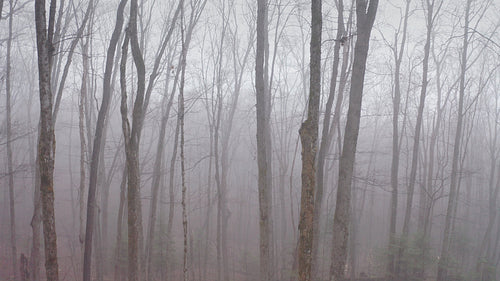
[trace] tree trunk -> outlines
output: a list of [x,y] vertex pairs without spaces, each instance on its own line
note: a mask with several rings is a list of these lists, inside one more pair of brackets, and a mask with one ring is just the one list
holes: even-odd
[[257,8],[257,38],[255,75],[256,97],[257,131],[257,153],[258,175],[259,213],[259,246],[260,268],[260,281],[272,280],[272,243],[271,239],[272,225],[272,214],[271,210],[272,198],[272,188],[270,179],[271,167],[271,153],[269,150],[269,119],[265,116],[269,116],[270,108],[267,100],[269,99],[268,78],[268,21],[268,0],[259,0]]
[[[172,238],[172,230],[175,207],[174,179],[175,177],[175,165],[177,157],[177,151],[178,147],[180,126],[179,119],[177,118],[176,126],[174,136],[174,141],[173,150],[170,163],[169,178],[169,214],[167,222],[167,247],[166,245],[167,258],[165,266],[167,274],[167,280],[169,280],[168,276],[169,270],[172,271],[173,265],[170,255],[171,244],[170,241]],[[174,93],[175,91],[171,92]]]
[[83,69],[82,74],[82,78],[80,94],[78,107],[79,111],[79,126],[80,148],[80,171],[79,194],[79,238],[80,246],[82,253],[84,253],[85,233],[85,183],[86,150],[85,127],[84,121],[85,119],[85,115],[84,104],[86,103],[88,71],[89,70],[88,59],[88,40],[82,48],[82,67]]
[[[393,109],[393,124],[392,145],[391,178],[391,200],[390,215],[389,238],[389,255],[387,267],[387,274],[389,279],[395,280],[395,254],[397,250],[396,239],[396,225],[397,217],[398,195],[399,153],[400,155],[399,132],[399,115],[401,98],[400,69],[405,47],[408,22],[410,4],[412,0],[407,0],[406,5],[404,19],[402,39],[400,45],[398,39],[399,32],[395,34],[395,44],[393,48],[393,53],[395,61],[394,86]],[[398,44],[399,46],[399,53],[398,50]]]
[[343,47],[346,42],[342,38],[346,36],[345,31],[343,13],[344,6],[343,4],[343,0],[338,0],[337,5],[338,14],[337,25],[337,32],[334,47],[332,74],[330,82],[330,88],[325,110],[323,124],[321,140],[320,142],[318,155],[316,177],[316,189],[314,215],[314,227],[315,231],[313,237],[313,252],[312,271],[315,278],[313,279],[318,279],[319,268],[318,264],[319,254],[318,250],[320,239],[320,221],[323,198],[324,182],[324,173],[326,157],[332,141],[333,135],[329,133],[332,108],[335,93],[337,85],[337,81],[341,46]]
[[378,0],[372,0],[368,2],[361,0],[356,0],[357,30],[357,38],[355,46],[350,95],[349,106],[341,156],[339,164],[339,176],[334,218],[333,229],[332,261],[330,273],[330,279],[334,281],[340,281],[343,277],[347,254],[347,247],[349,232],[350,214],[350,200],[352,180],[359,129],[363,89],[370,35],[375,18],[378,5]]
[[417,116],[415,127],[410,175],[408,186],[406,208],[403,225],[402,234],[395,271],[397,276],[403,278],[407,272],[406,264],[403,263],[404,258],[404,253],[406,249],[408,240],[411,214],[413,201],[414,190],[416,179],[418,160],[418,154],[420,142],[420,138],[425,100],[427,92],[428,80],[428,70],[430,49],[434,18],[434,0],[432,2],[427,0],[427,25],[426,42],[424,48],[423,69],[421,90]]
[[[106,56],[106,63],[103,81],[103,97],[100,109],[99,110],[94,138],[90,168],[89,190],[87,204],[87,215],[85,241],[84,261],[83,280],[88,281],[91,279],[92,239],[94,227],[96,200],[97,179],[100,161],[103,130],[108,113],[108,109],[111,98],[111,80],[113,64],[116,48],[123,24],[124,20],[123,13],[127,0],[121,0],[118,7],[115,26],[111,37]],[[89,3],[89,7],[91,7],[92,0]]]
[[463,106],[465,93],[468,50],[469,36],[469,21],[470,9],[472,0],[467,0],[465,10],[463,43],[460,62],[460,70],[459,101],[457,115],[457,124],[453,152],[452,168],[450,178],[450,190],[446,215],[443,240],[440,258],[438,264],[437,281],[446,281],[450,264],[450,251],[451,229],[453,217],[453,210],[456,208],[458,196],[457,189],[457,184],[459,173],[459,169],[458,165],[460,153],[462,135],[463,117]]
[[123,230],[123,221],[124,211],[126,203],[126,194],[127,174],[127,170],[126,165],[123,170],[122,178],[120,186],[120,199],[118,211],[117,222],[117,233],[115,249],[114,256],[114,270],[115,268],[114,277],[114,281],[118,281],[122,280],[121,277],[121,255],[122,236]]
[[58,281],[59,277],[57,254],[57,240],[55,223],[54,202],[54,184],[53,180],[55,149],[55,143],[54,126],[52,117],[53,96],[51,90],[51,77],[50,73],[53,53],[53,46],[52,44],[56,6],[55,0],[51,0],[49,15],[48,29],[46,23],[45,0],[35,0],[35,17],[38,59],[39,81],[40,107],[40,127],[38,148],[38,152],[40,175],[40,189],[45,251],[45,263],[47,280]]
[[14,174],[12,150],[12,120],[11,95],[12,97],[11,88],[11,60],[12,38],[13,36],[12,31],[13,23],[14,5],[13,0],[9,0],[9,9],[8,32],[7,44],[5,84],[6,86],[6,132],[7,164],[8,181],[9,197],[10,228],[10,235],[12,267],[14,280],[18,280],[17,253],[16,239],[15,208]]
[[302,146],[302,168],[301,177],[302,181],[299,223],[298,266],[298,275],[300,281],[307,281],[312,280],[312,247],[314,231],[314,202],[316,179],[316,157],[318,133],[318,125],[319,107],[321,91],[321,44],[322,22],[322,5],[321,0],[313,0],[311,4],[311,16],[312,14],[311,27],[310,56],[310,89],[308,103],[307,119],[302,124],[299,131],[300,138]]
[[[139,150],[140,138],[144,116],[145,72],[145,66],[141,50],[139,44],[137,30],[137,0],[131,0],[129,25],[127,30],[130,40],[131,51],[137,74],[137,89],[132,114],[132,126],[129,126],[127,131],[124,127],[124,132],[128,178],[128,244],[128,257],[129,280],[134,281],[141,280],[140,267],[140,250],[142,247],[142,221],[141,212],[140,189],[141,184],[140,180],[139,157]],[[126,107],[123,113],[125,121],[124,126],[128,124],[128,120]],[[123,87],[126,88],[126,82]]]
[[[181,59],[181,68],[182,66],[178,98],[179,106],[178,115],[180,130],[180,139],[181,177],[182,195],[181,199],[182,211],[183,238],[183,280],[188,281],[188,226],[186,194],[187,190],[185,174],[185,154],[184,147],[185,143],[184,120],[185,115],[184,98],[184,86],[185,78],[186,60],[187,52],[186,41],[184,37],[184,26],[181,22],[181,42],[182,46]],[[181,8],[181,21],[184,22],[184,10],[182,5]]]

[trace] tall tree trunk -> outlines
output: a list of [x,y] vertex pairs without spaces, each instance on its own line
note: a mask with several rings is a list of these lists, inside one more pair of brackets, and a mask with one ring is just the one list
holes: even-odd
[[349,106],[341,156],[339,164],[339,176],[334,218],[333,229],[332,261],[330,273],[330,279],[334,281],[342,280],[344,274],[344,267],[346,262],[349,231],[350,215],[350,197],[357,142],[358,138],[364,81],[370,36],[377,10],[378,4],[378,0],[372,0],[368,2],[363,0],[356,0],[357,30],[357,38],[354,51],[354,56],[350,94]]
[[[124,130],[128,177],[128,242],[128,266],[129,272],[128,277],[130,281],[134,281],[141,280],[140,267],[140,250],[142,247],[142,223],[140,193],[140,187],[139,150],[140,138],[144,116],[145,75],[145,66],[142,52],[139,45],[137,27],[137,18],[138,14],[137,9],[138,5],[136,0],[131,0],[130,5],[130,17],[127,31],[129,35],[132,58],[136,67],[137,79],[137,89],[132,114],[132,124],[128,130]],[[128,124],[127,110],[124,115],[125,123]]]
[[306,281],[312,280],[312,252],[314,229],[314,201],[316,181],[316,159],[318,132],[319,114],[319,107],[321,91],[321,44],[322,22],[322,0],[313,0],[311,4],[311,14],[312,18],[311,23],[310,60],[310,88],[308,102],[307,118],[302,124],[299,131],[300,138],[302,146],[302,168],[301,177],[302,181],[299,227],[298,262],[299,266],[298,271],[299,281]]
[[268,80],[268,24],[268,0],[259,0],[257,8],[257,38],[255,75],[256,97],[257,131],[257,153],[258,175],[259,213],[259,245],[260,267],[260,281],[272,280],[272,243],[271,239],[272,225],[272,212],[271,208],[272,200],[272,188],[270,178],[271,164],[269,146],[269,119],[265,117],[269,116],[270,106],[268,102],[269,97]]
[[459,162],[463,122],[463,106],[465,93],[468,50],[469,38],[469,19],[471,4],[472,0],[467,0],[465,10],[463,43],[460,62],[460,73],[459,96],[457,116],[457,124],[454,143],[452,165],[450,184],[450,190],[446,215],[442,247],[440,257],[438,264],[437,281],[443,281],[447,280],[448,272],[450,264],[450,252],[451,229],[453,222],[453,211],[456,207],[458,198],[457,187],[459,172],[458,162]]
[[414,190],[416,179],[421,130],[423,117],[423,112],[425,104],[425,99],[427,94],[429,58],[432,32],[435,17],[434,10],[435,0],[429,0],[431,1],[426,1],[427,9],[426,17],[427,15],[426,27],[427,25],[426,42],[424,48],[423,69],[421,90],[417,115],[413,145],[410,175],[408,186],[406,208],[403,225],[402,234],[395,271],[397,276],[404,278],[407,270],[406,266],[403,262],[404,253],[406,249],[408,241],[410,222],[413,200]]
[[50,73],[53,53],[53,44],[52,44],[56,6],[56,0],[51,0],[49,13],[48,28],[46,24],[45,0],[35,0],[35,18],[38,58],[39,82],[40,106],[40,127],[38,148],[38,152],[40,175],[40,189],[45,251],[45,261],[46,275],[48,280],[55,281],[59,281],[59,275],[57,255],[57,240],[55,223],[54,200],[54,185],[53,178],[54,168],[55,146],[54,124],[52,119],[53,95],[51,89],[51,77]]
[[320,142],[318,155],[316,177],[316,188],[314,214],[314,227],[315,231],[313,237],[313,253],[312,270],[315,277],[314,279],[318,279],[318,266],[319,252],[318,252],[320,233],[320,220],[323,199],[324,181],[324,173],[326,157],[333,139],[328,137],[334,135],[329,133],[332,107],[337,84],[338,71],[340,58],[340,50],[345,44],[346,37],[345,30],[343,12],[344,7],[343,0],[338,0],[337,5],[338,16],[337,21],[337,32],[334,47],[332,73],[330,83],[330,88],[325,110],[323,124],[321,140]]
[[[103,96],[100,109],[99,110],[94,138],[90,168],[89,190],[87,204],[87,215],[85,241],[83,280],[88,281],[91,279],[92,239],[94,227],[96,200],[97,178],[99,169],[102,140],[104,126],[109,110],[108,110],[111,98],[111,80],[113,64],[116,48],[124,21],[123,14],[127,0],[121,0],[118,7],[117,11],[115,27],[111,37],[106,56],[106,63],[103,81]],[[89,7],[91,7],[92,0],[89,3]]]
[[15,208],[14,172],[13,164],[12,145],[12,112],[11,95],[12,97],[11,88],[11,55],[13,32],[12,33],[14,10],[14,0],[9,0],[9,9],[8,32],[7,44],[5,84],[6,86],[6,132],[7,142],[6,146],[7,150],[7,167],[8,179],[9,199],[10,209],[9,207],[10,219],[10,233],[11,253],[12,265],[14,280],[18,280],[17,253],[16,239]]
[[180,128],[180,139],[181,177],[182,195],[181,199],[182,211],[183,238],[183,280],[188,281],[188,231],[187,208],[186,195],[187,189],[185,175],[185,155],[184,146],[185,142],[184,123],[185,112],[184,101],[184,84],[185,80],[186,58],[187,52],[184,35],[184,10],[181,5],[181,39],[182,49],[181,58],[182,56],[181,65],[182,69],[179,90],[179,94],[178,98],[179,106],[178,116]]
[[84,109],[87,97],[88,72],[89,68],[88,59],[88,39],[82,48],[82,67],[83,69],[82,74],[82,78],[80,94],[78,107],[79,111],[79,126],[80,148],[80,171],[79,194],[79,238],[80,246],[82,253],[84,252],[85,234],[85,194],[86,162],[86,148],[85,125],[84,123],[85,119],[85,111]]
[[404,52],[406,41],[407,28],[408,24],[409,11],[411,0],[407,0],[406,3],[401,43],[398,41],[399,31],[395,35],[395,44],[393,48],[393,53],[395,61],[394,84],[393,109],[393,124],[392,144],[391,179],[391,198],[390,215],[389,238],[389,255],[387,267],[387,274],[389,279],[395,280],[395,254],[397,249],[396,240],[396,225],[397,217],[398,195],[399,153],[400,155],[399,132],[399,115],[401,99],[401,95],[400,70]]

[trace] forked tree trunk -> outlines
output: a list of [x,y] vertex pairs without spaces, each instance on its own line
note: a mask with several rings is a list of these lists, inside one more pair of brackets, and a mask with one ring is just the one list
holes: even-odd
[[339,175],[333,227],[332,262],[330,272],[330,280],[335,281],[343,280],[344,275],[344,268],[346,263],[350,220],[350,206],[351,188],[360,121],[364,81],[370,36],[377,10],[378,4],[378,0],[372,0],[368,2],[363,0],[356,0],[357,30],[357,39],[355,44],[350,95],[342,152],[339,164]]
[[[124,127],[125,148],[126,152],[128,179],[128,195],[127,199],[128,203],[128,277],[130,281],[134,281],[141,280],[140,268],[141,262],[140,250],[142,247],[142,224],[140,194],[140,187],[139,150],[140,138],[144,116],[145,74],[145,66],[143,56],[139,44],[137,30],[137,18],[138,14],[137,9],[138,5],[137,0],[131,0],[130,5],[130,14],[129,25],[127,31],[130,38],[130,42],[131,52],[136,69],[137,77],[137,90],[133,107],[132,116],[132,124],[127,131]],[[126,107],[122,114],[124,121],[124,126],[129,122]],[[126,88],[126,83],[121,87]]]

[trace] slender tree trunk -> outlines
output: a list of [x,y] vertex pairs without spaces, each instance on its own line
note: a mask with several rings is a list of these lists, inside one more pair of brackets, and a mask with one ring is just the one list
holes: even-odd
[[267,63],[268,55],[268,0],[259,0],[257,10],[257,37],[255,79],[256,91],[257,137],[258,186],[259,200],[259,242],[260,264],[260,281],[272,280],[272,243],[271,239],[272,225],[272,215],[271,211],[272,197],[270,176],[271,164],[269,146],[269,119],[265,117],[269,115],[270,107],[267,101],[269,97]]
[[350,95],[349,106],[341,156],[339,164],[339,176],[334,218],[333,229],[332,261],[330,275],[330,280],[337,281],[341,280],[344,275],[344,267],[346,262],[349,231],[350,215],[350,201],[351,189],[357,142],[358,138],[364,81],[370,36],[377,10],[378,4],[378,0],[365,1],[361,0],[356,0],[357,30],[357,38],[355,46]]
[[314,228],[315,230],[313,238],[313,251],[312,272],[317,280],[319,271],[318,267],[319,253],[318,249],[319,245],[321,212],[323,200],[324,180],[324,173],[326,157],[330,147],[332,140],[329,136],[333,137],[333,134],[329,134],[331,115],[334,97],[337,85],[337,81],[341,46],[343,47],[346,42],[343,38],[346,37],[345,32],[343,12],[344,7],[343,0],[338,0],[337,5],[338,14],[337,23],[337,32],[334,47],[332,73],[330,83],[330,88],[325,110],[324,116],[322,133],[318,155],[316,177],[316,189],[314,215]]
[[463,43],[460,62],[461,71],[460,75],[459,96],[459,101],[457,115],[457,125],[455,135],[455,137],[450,184],[450,191],[448,199],[448,203],[445,221],[445,226],[442,246],[440,258],[438,264],[437,281],[443,281],[447,280],[448,270],[450,265],[449,263],[451,258],[449,252],[451,236],[451,229],[453,217],[453,210],[456,208],[458,196],[457,189],[457,185],[459,170],[458,164],[459,160],[462,135],[463,119],[463,106],[465,93],[468,50],[469,36],[469,21],[470,9],[472,0],[467,0],[465,10],[465,23],[464,28]]
[[424,48],[423,69],[421,90],[417,116],[415,127],[410,175],[408,186],[406,208],[403,225],[401,241],[398,253],[398,258],[395,270],[398,277],[404,278],[407,271],[406,264],[403,263],[404,258],[404,253],[406,249],[409,237],[409,232],[410,222],[413,200],[414,190],[416,179],[418,160],[418,154],[420,142],[420,138],[423,116],[423,112],[425,104],[425,100],[427,93],[429,57],[432,37],[433,24],[435,15],[434,12],[434,6],[435,0],[430,1],[426,1],[427,9],[427,19],[426,23],[427,25],[426,42]]
[[86,103],[88,71],[89,70],[88,59],[88,41],[83,45],[82,55],[82,59],[83,63],[82,66],[83,70],[80,94],[78,107],[79,111],[79,126],[80,148],[80,171],[79,194],[79,237],[80,247],[83,255],[84,250],[85,236],[85,179],[86,175],[85,171],[86,163],[86,149],[85,126],[84,122],[85,118],[85,114],[84,105]]
[[5,84],[6,86],[6,132],[7,142],[6,146],[7,150],[7,166],[8,180],[9,198],[10,228],[10,233],[11,253],[12,265],[14,280],[18,280],[17,253],[16,238],[15,201],[14,178],[13,158],[12,151],[12,112],[11,95],[12,97],[11,88],[11,55],[13,32],[12,33],[14,10],[14,0],[9,0],[9,9],[8,32],[7,44]]
[[188,280],[188,231],[187,208],[186,195],[187,189],[185,175],[185,155],[184,146],[185,142],[184,123],[185,112],[184,103],[184,84],[185,80],[186,58],[187,50],[185,44],[183,18],[184,20],[184,10],[181,6],[181,19],[182,17],[181,29],[182,45],[181,76],[179,90],[179,94],[178,98],[179,106],[178,116],[180,128],[180,142],[181,174],[182,196],[181,201],[182,209],[183,241],[183,280],[186,281]]
[[392,148],[391,175],[391,198],[390,215],[389,238],[389,255],[387,269],[388,278],[392,280],[396,279],[395,270],[395,254],[397,250],[396,233],[397,210],[398,202],[398,185],[399,163],[400,146],[399,139],[399,115],[401,99],[401,95],[400,70],[405,47],[408,22],[410,4],[412,0],[407,0],[405,11],[402,38],[400,45],[398,39],[399,32],[395,34],[395,44],[393,48],[393,53],[395,61],[394,86],[393,107],[393,121]]
[[173,150],[170,163],[169,178],[169,214],[167,224],[167,244],[166,249],[167,255],[166,266],[165,264],[167,275],[167,280],[171,279],[168,278],[169,270],[173,272],[173,263],[170,254],[171,245],[170,241],[172,238],[172,231],[173,221],[175,209],[175,196],[174,189],[175,167],[179,140],[179,136],[180,126],[179,119],[177,118],[176,126],[174,136],[174,141]]
[[[146,246],[147,272],[147,279],[151,281],[153,277],[152,266],[152,262],[155,226],[157,214],[158,194],[160,186],[160,182],[162,174],[163,160],[165,141],[166,127],[168,120],[173,99],[172,100],[173,95],[171,95],[168,103],[162,114],[156,154],[155,159],[151,190],[151,195],[152,199],[150,208],[149,219],[149,223]],[[168,74],[167,76],[166,89],[168,89]],[[166,95],[163,99],[166,100]]]
[[[90,168],[89,191],[87,203],[87,215],[85,241],[83,280],[86,281],[90,281],[91,277],[92,238],[93,234],[95,216],[97,180],[101,154],[101,149],[104,126],[109,110],[108,110],[111,98],[111,80],[113,64],[116,48],[123,24],[124,20],[123,15],[124,10],[127,0],[121,0],[118,7],[117,11],[115,27],[111,37],[106,56],[106,63],[103,81],[103,97],[100,109],[99,110],[94,138]],[[89,2],[89,7],[92,5]]]

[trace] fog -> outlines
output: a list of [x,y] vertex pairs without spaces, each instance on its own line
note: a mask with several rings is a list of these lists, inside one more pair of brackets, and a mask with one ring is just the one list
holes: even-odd
[[500,2],[496,0],[380,0],[331,1],[263,0],[129,0],[0,0],[0,280],[233,280],[365,280],[500,280],[500,223],[498,196],[500,189]]

